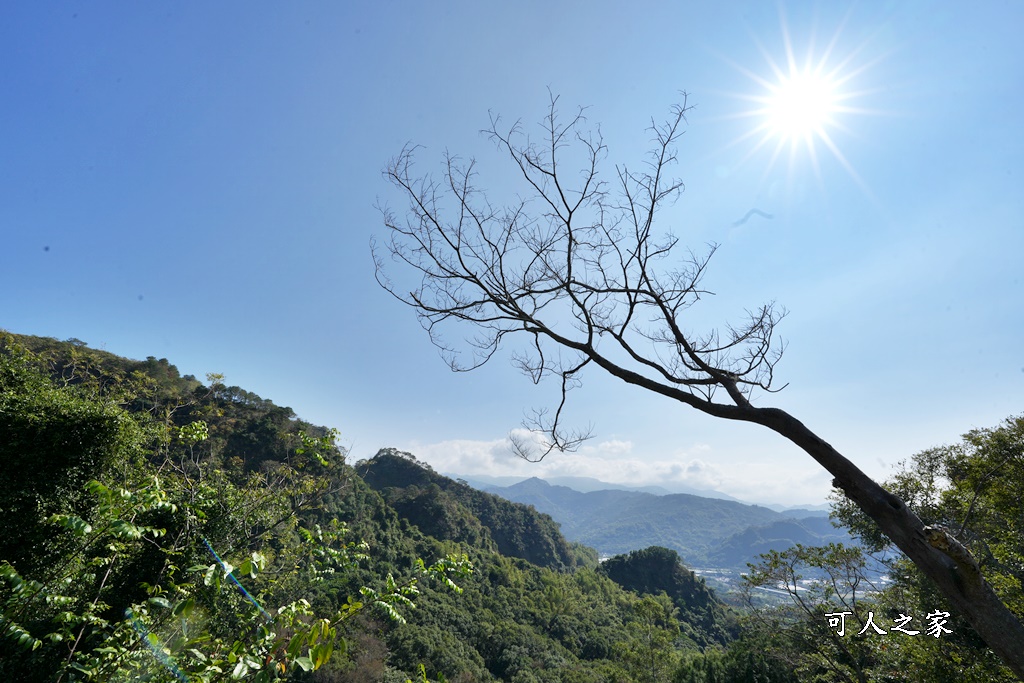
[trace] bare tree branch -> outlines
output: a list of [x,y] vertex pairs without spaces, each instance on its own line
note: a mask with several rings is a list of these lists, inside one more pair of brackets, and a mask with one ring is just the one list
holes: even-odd
[[[554,451],[578,448],[590,431],[565,431],[561,424],[569,390],[578,387],[588,366],[597,367],[614,377],[717,417],[756,423],[773,430],[805,451],[834,476],[833,484],[860,507],[921,568],[1018,676],[1024,677],[1024,625],[1001,601],[980,573],[964,571],[965,559],[943,549],[912,511],[794,417],[776,408],[755,406],[758,392],[775,393],[775,369],[785,349],[775,330],[787,312],[770,301],[749,310],[741,322],[695,332],[690,309],[711,293],[701,284],[717,245],[678,256],[678,238],[655,231],[658,212],[678,199],[685,185],[669,175],[689,110],[685,95],[663,123],[651,122],[651,151],[638,170],[616,164],[613,178],[605,180],[600,169],[609,152],[598,129],[588,130],[582,107],[564,122],[552,95],[539,140],[533,142],[519,121],[505,127],[494,114],[484,133],[518,169],[528,197],[501,209],[493,207],[475,184],[475,164],[446,153],[440,178],[414,173],[415,146],[408,145],[385,167],[384,176],[406,200],[401,214],[381,206],[388,241],[372,245],[378,283],[391,294],[416,310],[420,322],[453,371],[472,370],[490,361],[508,336],[529,341],[512,353],[512,362],[536,383],[556,377],[561,389],[555,411],[536,410],[524,425],[544,436],[539,456],[528,438],[510,437],[514,451],[534,461]],[[386,274],[385,253],[419,281],[410,291],[401,290]],[[469,324],[463,344],[451,344],[440,332],[452,323]],[[575,179],[562,163],[570,149],[582,159]]]

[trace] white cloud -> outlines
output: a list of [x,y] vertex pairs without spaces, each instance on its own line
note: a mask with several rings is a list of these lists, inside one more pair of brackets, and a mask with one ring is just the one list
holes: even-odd
[[[455,439],[428,444],[413,442],[400,446],[440,472],[469,476],[477,475],[551,478],[559,476],[589,477],[612,483],[637,486],[654,485],[666,486],[679,485],[700,489],[720,491],[744,501],[790,505],[822,503],[829,490],[830,476],[823,470],[790,466],[774,458],[748,459],[724,462],[708,444],[697,444],[685,449],[676,449],[670,456],[640,453],[631,441],[614,439],[586,445],[574,453],[553,452],[540,462],[529,462],[517,456],[509,437],[487,440]],[[526,430],[516,430],[511,436],[539,448],[543,441]]]
[[487,441],[458,439],[429,444],[414,442],[401,448],[412,453],[419,459],[428,463],[437,470],[471,474],[475,473],[518,474],[527,463],[512,454],[510,441],[506,438]]
[[794,470],[780,465],[778,462],[756,461],[746,463],[736,471],[742,471],[742,476],[735,474],[728,477],[722,484],[722,490],[742,500],[753,502],[774,503],[790,506],[805,504],[817,504],[825,502],[825,498],[831,490],[831,475],[822,468]]
[[584,446],[580,449],[579,455],[592,456],[606,459],[611,458],[616,459],[628,455],[632,452],[633,446],[632,442],[612,439],[601,442],[594,446]]
[[694,458],[685,463],[678,463],[672,466],[669,473],[672,480],[697,488],[718,490],[722,485],[724,479],[721,471],[716,467],[698,458]]
[[[611,439],[583,447],[576,453],[553,452],[539,462],[529,462],[516,455],[511,438],[533,447],[536,454],[543,452],[543,440],[525,430],[517,430],[508,437],[489,440],[454,439],[428,444],[414,442],[400,446],[439,471],[469,476],[476,475],[532,477],[583,476],[625,485],[680,485],[701,489],[718,490],[744,499],[765,500],[768,493],[792,494],[793,482],[780,475],[779,468],[757,463],[752,466],[724,468],[714,462],[714,452],[706,444],[698,444],[688,449],[678,449],[669,456],[660,456],[638,453],[631,441]],[[777,479],[776,485],[770,485],[771,479]]]

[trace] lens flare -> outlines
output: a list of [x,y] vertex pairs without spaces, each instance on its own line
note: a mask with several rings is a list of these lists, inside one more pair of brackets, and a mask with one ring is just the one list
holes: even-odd
[[747,132],[731,142],[729,146],[752,140],[753,144],[736,165],[743,165],[763,150],[772,150],[764,175],[768,176],[784,152],[788,152],[790,176],[802,159],[809,159],[820,184],[824,185],[820,157],[825,148],[870,197],[870,192],[840,148],[839,133],[853,135],[849,122],[857,114],[877,113],[853,104],[869,91],[853,88],[860,76],[882,59],[882,54],[867,60],[869,40],[852,47],[842,45],[843,20],[823,48],[817,49],[814,29],[799,38],[800,49],[796,47],[785,16],[780,16],[782,59],[777,59],[761,42],[762,36],[751,34],[767,65],[758,73],[725,58],[738,70],[750,78],[759,88],[761,92],[731,93],[733,97],[750,102],[752,106],[735,117],[753,119],[754,124]]
[[835,84],[819,74],[804,71],[792,74],[784,78],[772,89],[772,93],[766,104],[765,111],[767,127],[772,134],[786,140],[802,139],[808,143],[813,136],[824,136],[829,126],[835,123],[833,115],[839,111],[837,94]]

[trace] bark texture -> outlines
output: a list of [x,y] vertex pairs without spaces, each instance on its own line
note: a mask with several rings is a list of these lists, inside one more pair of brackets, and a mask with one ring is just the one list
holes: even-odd
[[887,491],[793,416],[778,408],[755,409],[749,421],[766,426],[800,447],[834,476],[833,485],[840,489],[863,510],[916,566],[938,586],[941,592],[961,613],[984,640],[1020,679],[1024,681],[1024,625],[1002,602],[980,572],[977,563],[965,548],[940,528],[925,526],[921,519],[896,496]]

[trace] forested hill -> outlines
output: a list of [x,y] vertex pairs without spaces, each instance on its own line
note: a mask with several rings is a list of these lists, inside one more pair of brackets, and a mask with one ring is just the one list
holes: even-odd
[[[663,593],[670,599],[679,611],[681,628],[697,641],[710,636],[713,640],[722,641],[729,640],[737,634],[738,628],[733,615],[727,611],[709,587],[698,577],[684,566],[676,552],[666,548],[653,546],[644,549],[610,558],[601,564],[601,572],[626,589],[641,594],[659,595]],[[711,639],[701,644],[712,644]]]
[[[613,578],[596,564],[594,552],[569,545],[548,516],[445,479],[390,449],[353,469],[327,429],[300,420],[294,412],[210,374],[205,382],[180,374],[167,359],[127,360],[80,343],[0,333],[0,527],[17,533],[0,534],[0,681],[223,680],[402,683],[405,679],[528,683],[633,681],[656,669],[660,679],[706,666],[770,682],[788,680],[783,669],[744,645],[721,650],[735,635],[735,619],[674,555],[632,558]],[[657,578],[628,591],[629,575]]]
[[523,504],[512,502],[436,473],[425,463],[417,461],[414,455],[388,448],[380,450],[372,459],[357,463],[356,470],[369,485],[380,492],[389,505],[401,516],[427,534],[442,539],[495,547],[502,555],[524,559],[534,564],[552,569],[561,570],[584,564],[596,565],[597,554],[589,548],[570,546],[551,517]]
[[[218,376],[183,377],[167,359],[130,360],[90,348],[81,341],[19,336],[0,331],[0,570],[0,680],[24,683],[135,681],[157,683],[237,681],[315,683],[486,683],[585,683],[867,680],[1009,682],[1014,677],[912,566],[895,557],[892,587],[864,594],[866,559],[858,548],[800,546],[766,555],[749,569],[747,587],[763,586],[791,602],[736,617],[670,547],[648,547],[594,565],[594,554],[567,543],[550,517],[438,476],[406,454],[387,449],[355,469],[335,443],[336,434]],[[923,454],[899,485],[935,481],[935,472],[960,489],[931,500],[950,507],[943,512],[922,510],[929,523],[964,517],[956,502],[978,500],[975,550],[997,549],[984,560],[1009,604],[1020,605],[1020,534],[1006,532],[1019,519],[1024,445],[1024,417],[998,430],[972,433],[965,445]],[[950,615],[942,638],[892,634],[894,620],[906,614],[920,630],[928,613]],[[663,531],[681,537],[723,523],[712,514],[660,519]],[[791,532],[770,526],[737,534],[720,549],[728,554]],[[838,639],[825,618],[847,594],[861,606],[847,618],[847,637]],[[877,551],[887,547],[877,530],[842,506],[839,510]],[[887,637],[856,636],[869,628],[864,614],[891,629]],[[811,570],[828,573],[830,582],[796,583]],[[994,488],[981,491],[963,472],[975,472]],[[620,522],[608,528],[623,539],[631,530]],[[632,527],[634,542],[648,530],[639,523]],[[626,506],[606,495],[605,504]]]

